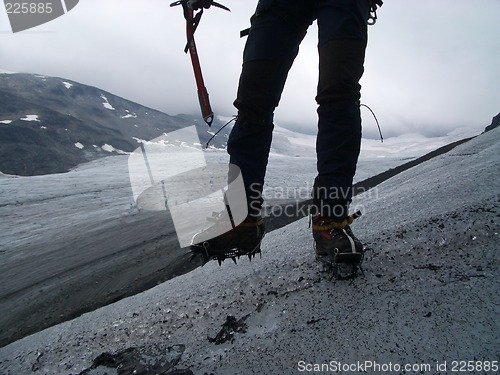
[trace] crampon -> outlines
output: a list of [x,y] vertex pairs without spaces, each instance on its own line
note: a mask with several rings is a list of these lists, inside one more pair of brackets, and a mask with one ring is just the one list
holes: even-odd
[[362,214],[359,211],[343,220],[336,220],[318,215],[312,217],[314,243],[316,258],[323,266],[323,271],[331,272],[332,276],[339,280],[353,279],[364,272],[361,266],[364,256],[364,246],[354,235],[349,225]]
[[341,253],[337,253],[332,256],[324,255],[325,256],[316,255],[316,260],[322,264],[324,273],[325,272],[331,273],[331,279],[335,278],[337,280],[350,280],[354,279],[360,275],[365,275],[362,268],[363,254]]
[[191,245],[191,250],[190,252],[191,256],[190,261],[191,261],[200,256],[202,260],[202,266],[212,260],[218,261],[219,267],[225,259],[231,259],[236,265],[238,259],[242,256],[247,256],[250,261],[258,254],[261,254],[260,244],[259,242],[258,246],[252,249],[234,248],[223,250],[218,249],[213,251],[210,250],[210,245],[207,241],[203,243],[198,245]]
[[265,233],[264,224],[262,217],[253,217],[249,216],[242,222],[235,226],[232,222],[233,229],[220,234],[226,215],[222,215],[216,214],[215,217],[206,219],[214,224],[205,230],[200,232],[194,236],[190,247],[192,256],[191,260],[200,256],[204,264],[211,260],[216,260],[221,265],[224,260],[229,259],[236,263],[236,259],[242,256],[247,256],[251,260],[257,254],[261,253],[260,246]]

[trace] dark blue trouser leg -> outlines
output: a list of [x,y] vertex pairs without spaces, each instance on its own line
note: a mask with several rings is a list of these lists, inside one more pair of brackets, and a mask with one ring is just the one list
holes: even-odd
[[351,187],[359,151],[361,124],[359,112],[359,80],[363,71],[364,52],[366,44],[366,22],[369,11],[369,0],[260,0],[256,14],[252,19],[252,25],[244,51],[244,62],[235,105],[238,109],[238,118],[229,137],[228,148],[231,163],[240,166],[246,188],[251,214],[257,214],[262,203],[261,196],[272,136],[274,111],[279,102],[288,72],[298,52],[298,47],[311,23],[317,16],[319,31],[320,76],[317,97],[319,118],[317,147],[318,163],[318,174],[313,191],[313,197],[316,205],[325,215],[340,218],[347,216],[347,207],[351,199]]
[[298,47],[314,17],[310,16],[297,23],[286,20],[280,10],[266,8],[272,2],[260,1],[256,14],[252,19],[252,24],[244,52],[243,66],[239,84],[237,98],[234,103],[238,111],[238,118],[231,132],[228,142],[228,152],[230,156],[230,162],[240,167],[247,193],[250,214],[257,215],[262,205],[262,191],[272,138],[273,124],[273,113],[279,102],[289,70],[298,52]]
[[315,180],[313,191],[313,200],[318,211],[324,216],[342,219],[348,215],[348,207],[352,197],[352,183],[360,150],[361,138],[361,122],[359,105],[360,89],[359,81],[362,75],[367,38],[367,20],[369,13],[369,0],[318,0],[319,51],[320,73],[316,100],[318,104],[318,133],[316,146],[318,175]]
[[361,133],[361,121],[359,115],[359,100],[342,100],[320,105],[318,109],[319,121],[319,127],[316,147],[318,175],[314,181],[313,195],[314,203],[318,212],[324,216],[342,219],[348,215],[348,206],[352,197],[352,184],[360,149]]

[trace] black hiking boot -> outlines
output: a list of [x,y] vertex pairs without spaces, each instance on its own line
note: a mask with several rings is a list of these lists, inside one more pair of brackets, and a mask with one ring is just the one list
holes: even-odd
[[[236,259],[244,255],[248,256],[250,260],[257,254],[261,252],[260,245],[265,233],[263,221],[261,217],[248,216],[244,221],[236,226],[232,225],[232,220],[229,215],[220,213],[211,218],[206,219],[214,224],[203,231],[198,233],[193,237],[191,247],[192,259],[197,256],[202,256],[204,265],[211,260],[217,260],[220,266],[225,259],[231,258],[236,264]],[[234,228],[221,234],[224,230],[220,228],[228,228]]]
[[[326,217],[317,214],[312,217],[312,222],[313,236],[315,245],[316,259],[329,269],[337,279],[350,279],[356,277],[358,269],[362,272],[361,264],[364,256],[364,248],[362,244],[354,235],[350,227],[354,219],[360,216],[362,212],[358,212],[341,221]],[[346,274],[342,272],[345,267],[350,268],[350,272]]]

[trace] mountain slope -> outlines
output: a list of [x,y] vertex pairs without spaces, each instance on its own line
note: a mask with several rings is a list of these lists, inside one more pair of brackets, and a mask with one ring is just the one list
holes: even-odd
[[[64,172],[80,163],[101,157],[124,152],[130,152],[139,146],[138,140],[150,140],[163,134],[194,124],[189,119],[171,116],[114,95],[98,88],[59,78],[28,74],[0,74],[0,171],[6,174],[34,175]],[[210,135],[205,124],[199,124],[200,140],[206,141]],[[225,142],[225,132],[212,142],[216,147]]]
[[[352,226],[355,232],[368,246],[365,263],[365,276],[350,282],[330,281],[314,261],[310,232],[306,218],[272,233],[264,238],[262,259],[251,262],[243,260],[236,265],[226,261],[221,268],[213,263],[134,296],[21,340],[0,349],[0,369],[6,373],[27,374],[35,369],[43,373],[74,374],[90,367],[94,359],[104,352],[122,352],[121,359],[132,351],[122,351],[133,346],[145,355],[157,349],[144,365],[150,369],[155,365],[170,363],[178,368],[188,368],[195,374],[301,373],[317,365],[334,373],[333,365],[352,364],[392,366],[388,373],[445,373],[459,360],[495,361],[499,354],[499,300],[498,289],[499,263],[497,251],[500,246],[498,185],[500,181],[498,145],[500,138],[500,130],[495,129],[457,147],[452,151],[406,171],[355,199],[352,208],[364,208],[365,215]],[[225,334],[228,340],[222,340],[221,325],[232,320],[237,322]],[[378,372],[372,367],[364,367],[366,373]],[[207,339],[217,337],[219,345]],[[441,368],[447,360],[447,371]]]

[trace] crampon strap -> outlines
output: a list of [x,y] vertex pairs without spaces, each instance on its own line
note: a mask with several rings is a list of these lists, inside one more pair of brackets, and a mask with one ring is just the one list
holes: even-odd
[[325,231],[326,231],[334,229],[344,229],[353,223],[353,221],[362,215],[361,211],[358,211],[341,221],[328,220],[323,223],[319,224],[312,223],[312,227],[314,230]]

